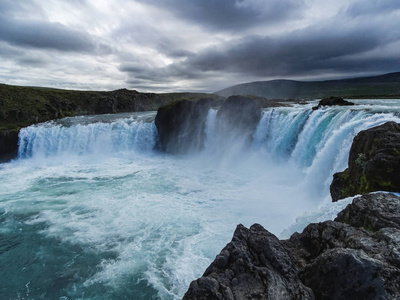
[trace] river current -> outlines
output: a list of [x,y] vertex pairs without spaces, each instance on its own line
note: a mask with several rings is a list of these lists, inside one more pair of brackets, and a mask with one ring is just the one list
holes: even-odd
[[217,111],[211,108],[207,116],[205,150],[187,155],[167,155],[154,150],[157,140],[157,132],[154,123],[155,112],[136,113],[68,118],[27,127],[20,131],[19,158],[0,166],[0,299],[181,299],[192,280],[200,276],[219,252],[230,240],[237,224],[248,226],[258,222],[280,238],[287,238],[295,231],[300,231],[310,222],[332,219],[351,199],[330,203],[329,188],[333,173],[345,169],[352,140],[359,131],[390,121],[400,122],[400,100],[357,100],[355,106],[323,108],[315,111],[310,109],[313,104],[265,109],[250,146],[239,138],[220,137],[215,130]]

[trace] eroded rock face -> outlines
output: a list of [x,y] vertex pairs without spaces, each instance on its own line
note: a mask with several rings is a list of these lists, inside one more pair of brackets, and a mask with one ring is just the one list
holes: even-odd
[[183,299],[302,299],[313,299],[313,295],[310,289],[306,288],[298,278],[296,269],[289,253],[274,235],[265,230],[261,225],[256,224],[247,229],[242,225],[238,225],[233,236],[232,240],[221,252],[207,269],[202,277],[192,282],[188,291],[185,295]]
[[400,198],[392,194],[376,193],[357,198],[340,213],[334,221],[327,221],[308,225],[302,233],[295,233],[287,240],[280,241],[273,235],[259,225],[253,225],[249,230],[239,225],[236,230],[232,240],[220,253],[201,278],[192,282],[184,299],[314,299],[358,299],[400,299]]
[[393,122],[388,122],[384,124],[361,132],[355,137],[350,151],[348,164],[349,166],[345,171],[335,174],[330,189],[333,202],[343,198],[360,194],[364,194],[375,191],[385,191],[400,192],[400,124]]
[[219,110],[217,115],[219,130],[223,132],[223,135],[229,135],[236,134],[238,137],[250,139],[257,127],[261,118],[261,108],[265,103],[267,99],[242,96],[232,96],[227,98]]
[[203,149],[205,134],[205,127],[208,110],[214,105],[216,104],[216,99],[204,98],[197,101],[182,100],[174,102],[159,108],[155,120],[155,124],[157,128],[158,132],[161,150],[168,153],[179,154]]

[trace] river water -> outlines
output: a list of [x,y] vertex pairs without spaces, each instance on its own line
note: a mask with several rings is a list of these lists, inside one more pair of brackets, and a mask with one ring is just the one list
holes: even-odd
[[217,110],[210,109],[207,117],[205,149],[199,152],[176,156],[163,154],[153,149],[158,140],[154,122],[155,112],[136,113],[68,118],[54,122],[49,122],[22,129],[20,135],[19,159],[0,165],[0,299],[181,299],[192,280],[200,276],[219,252],[230,240],[237,224],[241,223],[247,226],[257,222],[281,238],[287,238],[295,231],[301,231],[309,222],[332,219],[351,199],[332,204],[329,195],[329,187],[333,173],[345,169],[352,140],[359,131],[390,121],[400,122],[400,100],[357,100],[355,106],[325,108],[315,111],[311,110],[311,105],[265,109],[250,146],[238,137],[219,136],[215,128]]

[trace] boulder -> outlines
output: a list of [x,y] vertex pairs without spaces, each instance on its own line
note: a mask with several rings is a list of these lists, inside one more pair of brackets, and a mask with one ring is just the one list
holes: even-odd
[[343,198],[360,194],[364,194],[375,191],[385,191],[400,192],[400,124],[393,122],[388,122],[384,124],[367,130],[362,131],[354,138],[349,156],[348,167],[345,171],[334,174],[330,190],[333,202]]
[[347,106],[354,105],[354,103],[347,101],[340,97],[336,97],[332,96],[332,97],[325,98],[320,100],[317,106],[315,106],[311,109],[316,110],[324,106]]
[[310,224],[300,233],[295,233],[287,240],[279,240],[260,225],[256,224],[247,229],[241,225],[237,227],[231,242],[226,246],[207,269],[202,277],[192,282],[183,299],[315,299],[333,300],[338,299],[400,299],[400,198],[392,194],[384,193],[377,193],[358,197],[341,212],[335,220]]
[[302,284],[297,275],[297,270],[288,251],[283,246],[275,236],[267,231],[261,225],[255,224],[248,229],[242,225],[238,225],[233,236],[232,240],[221,252],[207,269],[202,277],[192,282],[188,290],[183,299],[286,299],[313,299],[313,292]]

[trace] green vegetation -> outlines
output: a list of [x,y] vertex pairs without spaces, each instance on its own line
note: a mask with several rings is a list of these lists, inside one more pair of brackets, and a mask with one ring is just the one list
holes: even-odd
[[167,93],[163,94],[145,93],[140,93],[134,90],[129,90],[123,89],[109,92],[101,91],[87,91],[67,90],[37,87],[25,87],[0,84],[0,131],[11,130],[19,130],[19,128],[28,126],[36,123],[69,116],[123,112],[156,110],[161,106],[173,101],[178,101],[184,99],[192,101],[202,98],[220,98],[219,96],[199,93]]

